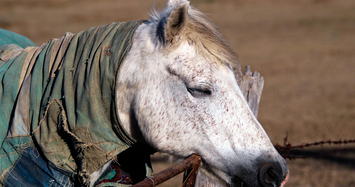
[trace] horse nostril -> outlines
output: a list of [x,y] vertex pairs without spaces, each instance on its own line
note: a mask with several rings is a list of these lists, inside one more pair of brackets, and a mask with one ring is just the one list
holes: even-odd
[[261,169],[260,169],[258,177],[259,182],[262,187],[271,187],[280,186],[282,181],[282,172],[281,167],[277,164],[270,164],[272,163],[264,165]]

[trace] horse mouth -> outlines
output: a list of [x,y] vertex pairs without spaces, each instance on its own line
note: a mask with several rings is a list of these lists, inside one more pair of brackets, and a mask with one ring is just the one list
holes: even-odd
[[281,184],[281,187],[284,187],[288,181],[289,177],[290,174],[288,172],[284,180]]
[[234,187],[249,187],[244,181],[237,177],[235,177],[234,185],[235,183]]
[[[249,187],[246,182],[237,177],[235,177],[234,182],[234,187]],[[281,183],[280,187],[285,187],[285,186],[288,181],[289,177],[289,173],[287,173],[286,177],[285,177],[283,182]],[[275,187],[278,187],[276,184]]]

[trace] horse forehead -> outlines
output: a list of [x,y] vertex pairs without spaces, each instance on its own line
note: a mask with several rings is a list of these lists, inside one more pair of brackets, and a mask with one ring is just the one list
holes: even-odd
[[172,54],[168,55],[171,59],[173,64],[177,66],[179,66],[196,70],[196,69],[200,69],[205,68],[210,69],[211,65],[211,63],[202,56],[194,46],[186,43],[186,44],[181,45],[181,47],[177,48]]
[[197,82],[203,81],[204,82],[211,79],[212,78],[211,63],[205,60],[198,57],[198,56],[183,54],[178,54],[174,56],[168,68],[173,74],[183,77],[190,81]]

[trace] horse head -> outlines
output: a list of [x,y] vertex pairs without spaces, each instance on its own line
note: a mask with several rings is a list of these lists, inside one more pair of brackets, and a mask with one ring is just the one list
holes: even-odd
[[201,12],[190,6],[188,1],[180,0],[170,0],[166,8],[160,13],[155,12],[150,19],[138,27],[133,38],[133,47],[122,64],[117,80],[118,90],[116,94],[117,110],[122,124],[128,133],[137,140],[146,143],[154,149],[180,159],[196,153],[202,156],[202,172],[212,180],[222,186],[260,186],[264,187],[275,186],[283,186],[288,177],[288,169],[285,161],[276,150],[262,127],[250,109],[238,85],[234,70],[240,67],[237,56],[231,49],[218,31],[205,17]]

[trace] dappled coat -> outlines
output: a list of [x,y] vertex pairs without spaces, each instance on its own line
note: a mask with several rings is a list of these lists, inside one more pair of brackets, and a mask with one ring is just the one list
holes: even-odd
[[2,142],[0,162],[0,186],[26,186],[30,184],[34,186],[72,186],[74,180],[82,184],[88,184],[88,176],[116,156],[134,145],[135,140],[130,137],[121,126],[116,111],[115,101],[116,79],[120,65],[131,48],[133,33],[142,21],[122,23],[114,23],[104,26],[92,28],[75,34],[68,33],[60,39],[53,39],[39,47],[28,47],[24,49],[16,45],[5,45],[0,48],[0,137]]

